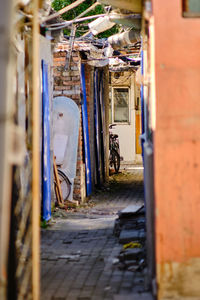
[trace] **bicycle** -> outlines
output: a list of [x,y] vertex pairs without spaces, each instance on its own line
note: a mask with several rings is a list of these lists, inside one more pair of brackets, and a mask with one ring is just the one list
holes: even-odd
[[[109,133],[109,148],[110,152],[109,159],[109,163],[110,167],[114,166],[115,173],[118,173],[120,168],[120,155],[119,142],[118,135],[116,134],[112,134],[110,131]],[[109,124],[109,129],[113,129],[111,128],[117,125],[115,124],[111,124],[110,126]]]
[[63,206],[65,201],[67,200],[71,192],[71,183],[69,179],[64,172],[59,169],[59,166],[56,165],[55,158],[54,159],[54,188],[56,197],[56,201],[58,205]]

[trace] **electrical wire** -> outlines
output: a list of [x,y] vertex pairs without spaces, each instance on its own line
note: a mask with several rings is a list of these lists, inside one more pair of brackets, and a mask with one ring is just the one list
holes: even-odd
[[[94,9],[97,5],[101,5],[100,3],[96,2],[95,3],[83,12],[77,16],[72,20],[69,21],[74,21],[75,21],[80,18],[86,14],[90,11]],[[51,24],[46,25],[46,26],[51,27],[65,25],[67,21],[65,21],[63,22]]]
[[[55,30],[62,29],[71,25],[76,22],[78,23],[83,21],[92,19],[100,17],[103,17],[107,14],[98,14],[100,15],[96,15],[80,18],[81,19],[72,20],[64,22],[63,21],[63,25],[60,26],[60,23],[57,23],[58,26],[55,26],[57,24],[46,25],[44,26],[48,29],[47,30],[51,31]],[[54,26],[53,28],[52,25],[54,25]]]

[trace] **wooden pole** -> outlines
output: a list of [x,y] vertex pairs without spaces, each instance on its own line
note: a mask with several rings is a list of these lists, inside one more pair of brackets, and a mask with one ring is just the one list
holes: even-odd
[[40,290],[40,251],[39,253],[40,245],[40,186],[39,182],[40,174],[40,164],[39,162],[40,158],[39,154],[40,136],[40,124],[39,93],[39,22],[38,18],[39,2],[38,0],[33,0],[33,20],[32,43],[32,143],[33,149],[32,162],[32,278],[33,300],[39,300]]
[[85,1],[86,0],[78,0],[74,2],[67,6],[63,8],[57,12],[45,18],[44,18],[43,22],[45,22],[53,19],[63,14],[79,5]]

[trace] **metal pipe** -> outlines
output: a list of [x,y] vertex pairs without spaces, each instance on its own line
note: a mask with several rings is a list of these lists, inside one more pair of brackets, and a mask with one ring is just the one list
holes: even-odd
[[113,35],[108,38],[108,42],[114,49],[118,49],[131,44],[135,43],[139,40],[140,36],[140,31],[130,30],[125,32]]

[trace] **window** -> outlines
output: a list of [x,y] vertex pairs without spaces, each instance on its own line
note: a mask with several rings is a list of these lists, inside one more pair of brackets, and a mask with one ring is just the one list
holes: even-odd
[[200,0],[182,0],[183,2],[183,16],[186,17],[200,17]]
[[110,98],[110,113],[109,115],[110,123],[129,123],[129,88],[127,87],[114,87],[111,89]]

